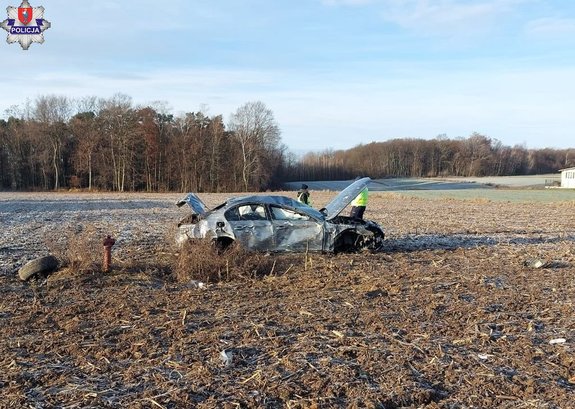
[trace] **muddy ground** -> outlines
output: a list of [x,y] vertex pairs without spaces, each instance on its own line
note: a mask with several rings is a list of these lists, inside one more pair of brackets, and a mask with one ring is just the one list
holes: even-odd
[[[492,408],[572,408],[575,394],[575,216],[575,201],[535,203],[416,199],[388,193],[372,193],[366,216],[387,228],[387,244],[382,252],[354,254],[245,255],[221,262],[206,254],[187,255],[189,263],[205,262],[219,273],[204,276],[205,286],[197,289],[197,277],[174,272],[181,257],[171,244],[176,220],[185,213],[172,205],[179,195],[0,194],[0,329],[0,408],[232,408],[243,407],[294,408]],[[66,258],[69,265],[45,279],[20,283],[16,271],[26,260],[51,252]],[[116,239],[112,272],[102,273],[95,265],[100,259],[102,235],[111,233]],[[314,192],[315,205],[324,204],[333,194]],[[210,206],[227,195],[201,195]]]

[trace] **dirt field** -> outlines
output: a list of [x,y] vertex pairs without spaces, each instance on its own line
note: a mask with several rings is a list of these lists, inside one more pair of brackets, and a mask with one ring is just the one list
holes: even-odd
[[[387,244],[381,253],[342,254],[252,255],[206,262],[215,271],[203,271],[206,277],[221,277],[221,282],[208,282],[200,289],[193,280],[201,277],[175,273],[175,266],[180,259],[171,243],[175,223],[185,212],[172,205],[181,195],[0,194],[0,328],[0,408],[232,408],[243,407],[290,408],[572,408],[575,391],[575,200],[550,203],[411,198],[392,193],[372,193],[365,217],[379,222],[387,231]],[[51,252],[68,258],[70,265],[45,279],[22,284],[16,272],[25,261]],[[112,234],[116,239],[112,272],[102,273],[89,262],[99,262],[103,235]],[[325,204],[333,193],[312,193],[315,206]],[[200,195],[211,206],[228,195]],[[212,256],[198,253],[183,260],[196,262]]]

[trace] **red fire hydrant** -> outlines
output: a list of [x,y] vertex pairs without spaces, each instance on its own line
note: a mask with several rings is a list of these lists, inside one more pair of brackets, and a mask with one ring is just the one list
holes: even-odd
[[103,243],[104,249],[103,270],[104,272],[108,272],[110,270],[111,260],[111,249],[112,247],[115,243],[115,239],[111,238],[110,234],[104,239]]

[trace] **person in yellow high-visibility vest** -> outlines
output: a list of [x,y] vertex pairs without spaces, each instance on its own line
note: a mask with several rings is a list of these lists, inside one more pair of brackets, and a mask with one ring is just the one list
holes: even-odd
[[352,205],[350,213],[350,217],[354,219],[362,219],[368,202],[368,189],[366,186],[356,197],[351,204]]

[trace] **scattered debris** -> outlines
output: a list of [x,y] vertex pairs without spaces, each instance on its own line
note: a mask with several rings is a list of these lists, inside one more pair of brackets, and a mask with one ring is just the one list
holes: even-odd
[[549,344],[561,344],[566,342],[566,339],[564,338],[557,338],[549,341]]
[[224,350],[220,351],[220,358],[222,361],[225,367],[228,367],[232,365],[233,355],[232,351],[231,350],[225,351],[227,350]]
[[188,285],[191,288],[196,288],[201,289],[206,288],[205,283],[201,281],[197,280],[191,280]]
[[528,267],[534,268],[536,269],[543,268],[546,264],[547,263],[543,260],[539,259],[530,259],[525,261],[525,265]]

